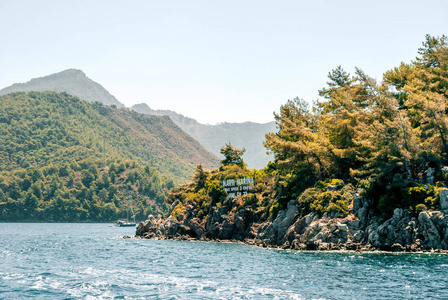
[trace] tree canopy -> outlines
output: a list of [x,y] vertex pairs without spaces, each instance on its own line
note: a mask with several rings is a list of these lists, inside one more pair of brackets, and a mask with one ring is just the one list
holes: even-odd
[[201,148],[199,144],[183,132],[166,117],[148,116],[123,109],[105,106],[98,102],[90,103],[64,93],[59,94],[51,92],[20,92],[0,96],[0,221],[17,221],[24,220],[47,221],[109,221],[126,215],[124,201],[126,189],[132,196],[137,219],[144,219],[149,212],[160,213],[166,209],[164,200],[167,191],[177,183],[186,181],[193,170],[196,162],[204,161],[209,167],[219,160]]
[[[341,179],[363,190],[366,196],[375,199],[379,209],[389,214],[394,207],[401,206],[415,208],[416,204],[407,202],[406,191],[427,182],[427,168],[435,168],[435,180],[432,185],[445,186],[445,176],[442,167],[448,163],[448,120],[447,111],[448,89],[448,46],[447,37],[433,37],[428,35],[418,51],[419,56],[411,63],[405,64],[386,72],[382,82],[378,82],[357,68],[352,76],[340,66],[329,73],[327,86],[319,91],[323,99],[317,102],[310,108],[305,101],[298,98],[288,101],[275,116],[279,132],[266,135],[265,146],[275,154],[275,160],[270,166],[271,171],[278,176],[279,188],[278,197],[298,198],[306,189],[314,186],[317,182],[334,178]],[[419,202],[434,207],[431,199],[424,199]]]
[[245,151],[245,148],[240,149],[236,148],[234,148],[230,142],[226,143],[221,149],[221,153],[224,155],[224,159],[220,163],[224,166],[235,164],[242,167],[244,164],[242,157]]

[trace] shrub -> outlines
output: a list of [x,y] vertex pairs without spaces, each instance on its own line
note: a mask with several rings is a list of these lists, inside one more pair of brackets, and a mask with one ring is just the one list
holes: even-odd
[[307,189],[299,196],[298,201],[301,208],[301,214],[304,215],[313,212],[321,215],[327,212],[331,214],[335,217],[344,217],[348,215],[348,206],[353,198],[351,191],[354,188],[350,185],[338,191],[323,191],[324,188],[329,185],[334,185],[334,183],[340,183],[340,181],[333,180],[329,180],[324,183],[321,182],[320,187],[316,187]]
[[273,217],[271,218],[274,219],[277,217],[278,213],[282,208],[281,204],[277,201],[279,200],[275,200],[272,204],[269,210],[269,214]]
[[385,195],[380,197],[377,208],[381,215],[385,218],[392,216],[394,209],[400,206],[400,200],[395,195],[387,194]]
[[301,208],[301,214],[304,215],[308,214],[312,211],[311,206],[311,205],[318,197],[318,196],[321,192],[321,190],[317,188],[308,188],[298,197],[298,201],[299,205]]
[[324,189],[328,186],[333,185],[342,185],[343,183],[344,182],[340,179],[329,179],[322,181],[318,181],[315,185],[315,187],[320,189]]
[[225,192],[218,181],[216,180],[213,181],[208,181],[206,185],[208,193],[208,194],[212,199],[213,203],[214,202],[220,201],[221,197],[225,196]]
[[405,205],[410,208],[415,212],[417,205],[427,203],[432,209],[436,201],[434,195],[434,187],[430,185],[419,185],[417,186],[409,187],[404,190],[404,197]]
[[182,204],[184,203],[180,203],[177,205],[176,206],[171,213],[171,216],[174,218],[178,219],[178,218],[182,213],[183,215],[183,212],[185,208],[186,207]]
[[427,209],[426,205],[422,204],[418,204],[415,209],[416,213],[418,214],[423,211],[426,211]]

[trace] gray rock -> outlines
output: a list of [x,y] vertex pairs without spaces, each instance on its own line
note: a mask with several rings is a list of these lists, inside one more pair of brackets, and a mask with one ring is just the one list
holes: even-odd
[[329,192],[327,191],[336,191],[341,189],[343,187],[340,185],[328,185],[325,190],[325,191]]
[[432,221],[431,218],[431,214],[427,212],[421,212],[418,218],[421,235],[423,236],[423,246],[427,249],[431,249],[440,248],[441,237],[436,227]]
[[429,184],[434,185],[434,177],[435,169],[430,167],[430,169],[429,167],[426,173],[426,182]]
[[167,215],[171,215],[171,214],[174,209],[180,202],[181,201],[177,200],[176,201],[172,203],[168,211]]
[[448,213],[448,189],[445,188],[440,191],[439,196],[440,205],[443,212]]

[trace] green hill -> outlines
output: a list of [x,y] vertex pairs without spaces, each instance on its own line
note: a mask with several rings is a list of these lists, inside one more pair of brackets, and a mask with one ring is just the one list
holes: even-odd
[[137,220],[143,220],[149,214],[157,214],[165,211],[166,207],[163,201],[166,196],[166,191],[173,186],[173,182],[163,176],[156,170],[132,161],[113,159],[107,160],[109,167],[104,168],[102,160],[94,159],[84,159],[78,162],[73,161],[56,164],[50,164],[45,167],[31,167],[8,172],[0,172],[0,221],[57,221],[62,222],[97,221],[112,221],[125,217],[129,214]]
[[[188,134],[198,141],[206,149],[216,156],[221,157],[220,150],[227,142],[231,142],[235,147],[246,147],[245,160],[249,167],[256,168],[264,168],[268,163],[274,159],[274,156],[266,153],[266,149],[263,144],[266,134],[278,131],[274,122],[262,124],[250,122],[238,123],[226,123],[214,125],[202,124],[191,118],[186,117],[171,110],[153,110],[145,103],[133,105],[131,109],[143,114],[162,116],[169,116],[173,122]],[[80,70],[74,69],[69,69],[64,71],[46,76],[32,79],[25,83],[16,83],[0,90],[0,95],[16,92],[47,91],[64,92],[90,102],[98,102],[108,105],[114,105],[120,108],[124,108],[124,105],[120,102],[103,87],[96,82],[88,78],[85,73]]]
[[[77,220],[109,220],[123,213],[124,208],[122,203],[125,193],[124,189],[134,192],[140,206],[138,213],[143,217],[148,210],[155,212],[163,210],[163,199],[166,189],[188,180],[196,165],[201,164],[208,168],[214,168],[218,163],[218,159],[201,147],[199,143],[185,133],[167,117],[148,116],[124,109],[118,109],[113,106],[106,106],[98,102],[90,103],[64,93],[60,94],[52,92],[19,92],[0,97],[0,220],[21,220],[25,219],[70,221]],[[112,201],[115,207],[108,207],[102,215],[91,207],[102,207]],[[26,201],[32,201],[33,212],[25,213]],[[77,208],[66,212],[56,212],[64,207]],[[36,192],[29,192],[33,185],[39,186]],[[85,207],[76,201],[88,201]],[[49,203],[53,203],[55,207],[50,209]]]
[[167,117],[148,116],[124,109],[117,109],[97,102],[89,103],[67,94],[59,94],[51,92],[32,92],[28,93],[15,93],[0,97],[1,106],[0,111],[0,171],[6,171],[33,166],[45,166],[51,163],[57,163],[72,160],[78,161],[87,158],[103,158],[103,141],[106,145],[106,156],[130,159],[155,167],[162,173],[178,182],[185,181],[194,169],[195,165],[202,164],[206,167],[216,166],[218,161],[214,156],[202,148],[199,143],[186,134]]

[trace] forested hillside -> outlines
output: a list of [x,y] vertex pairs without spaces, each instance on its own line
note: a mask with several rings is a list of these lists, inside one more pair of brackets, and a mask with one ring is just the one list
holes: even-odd
[[[65,93],[59,94],[52,92],[22,92],[0,96],[0,220],[19,220],[23,218],[41,220],[109,220],[124,212],[123,199],[128,190],[135,193],[135,200],[139,207],[135,209],[141,218],[149,210],[156,212],[163,209],[163,199],[166,189],[189,179],[195,165],[202,164],[212,167],[218,162],[217,158],[201,147],[199,143],[186,134],[167,117],[148,116],[124,109],[119,109],[96,102],[92,103],[86,102]],[[27,201],[34,202],[32,212],[27,212]],[[56,210],[71,210],[59,216]],[[98,215],[96,209],[110,210]]]
[[216,165],[217,159],[201,147],[199,143],[183,132],[167,117],[148,116],[124,109],[117,109],[97,102],[89,103],[67,94],[59,94],[50,92],[11,93],[1,97],[0,120],[1,139],[0,148],[0,170],[12,170],[34,166],[41,167],[53,163],[58,163],[73,160],[77,161],[87,158],[103,158],[103,144],[105,144],[106,157],[116,157],[135,160],[158,169],[162,173],[178,182],[186,180],[196,164],[200,163],[210,167]]
[[111,159],[107,161],[108,167],[104,167],[103,160],[93,159],[85,159],[80,161],[68,160],[43,167],[30,167],[9,172],[0,172],[0,221],[52,221],[65,222],[94,221],[114,221],[120,218],[126,218],[128,214],[141,221],[150,213],[155,214],[162,213],[166,208],[163,202],[167,189],[173,188],[173,182],[163,176],[154,169],[139,164],[134,161],[126,161],[118,159]]
[[[263,124],[250,122],[240,123],[226,123],[214,125],[202,124],[191,118],[186,117],[171,110],[153,110],[145,103],[133,105],[132,109],[139,113],[160,116],[169,116],[174,123],[200,143],[204,147],[209,151],[216,156],[220,155],[219,150],[225,143],[230,142],[237,147],[246,147],[246,161],[250,167],[259,168],[265,167],[269,161],[273,160],[273,155],[268,155],[263,144],[265,134],[276,131],[274,122]],[[120,102],[103,87],[98,83],[87,77],[85,73],[80,70],[74,69],[69,69],[64,71],[38,78],[34,78],[25,83],[16,83],[0,90],[0,95],[16,92],[47,91],[64,92],[90,102],[99,102],[108,105],[114,105],[122,109],[125,106]]]
[[288,101],[275,116],[279,132],[266,135],[265,146],[274,153],[276,159],[263,170],[248,169],[242,160],[243,151],[228,144],[221,151],[225,157],[219,169],[209,171],[197,166],[192,182],[169,191],[166,201],[170,208],[165,219],[150,216],[136,228],[136,235],[147,238],[161,238],[209,240],[238,240],[261,246],[280,246],[285,249],[338,250],[438,251],[448,249],[448,119],[447,109],[448,97],[448,39],[444,36],[438,38],[427,36],[415,61],[395,68],[385,73],[383,81],[379,83],[357,68],[352,76],[340,66],[330,72],[328,84],[320,92],[323,99],[311,107],[304,101],[298,98]]

